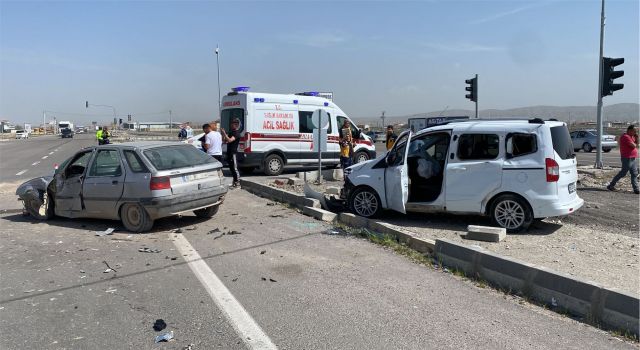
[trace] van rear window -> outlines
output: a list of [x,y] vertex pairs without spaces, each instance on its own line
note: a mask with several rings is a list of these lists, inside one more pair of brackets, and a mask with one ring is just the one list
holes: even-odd
[[240,108],[233,108],[231,109],[226,109],[222,110],[221,115],[221,127],[228,131],[230,128],[231,121],[234,119],[239,119],[240,121],[239,131],[242,132],[245,127],[245,116],[244,109]]
[[565,125],[550,127],[551,136],[552,138],[553,148],[560,158],[564,160],[569,159],[576,158],[573,149],[573,145],[568,129]]
[[185,145],[183,146],[173,146],[159,147],[148,149],[143,152],[144,156],[148,159],[155,168],[160,171],[195,166],[215,162],[212,157],[190,145]]

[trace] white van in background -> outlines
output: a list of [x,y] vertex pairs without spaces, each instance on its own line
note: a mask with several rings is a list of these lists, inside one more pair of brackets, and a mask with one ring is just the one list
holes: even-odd
[[306,165],[317,164],[317,152],[313,151],[313,126],[311,119],[313,112],[319,109],[325,110],[329,115],[329,126],[327,132],[327,151],[322,154],[323,165],[335,166],[339,165],[339,131],[345,120],[349,120],[356,143],[354,150],[354,163],[359,163],[375,158],[375,148],[372,139],[355,127],[355,123],[333,102],[312,92],[293,94],[277,94],[250,92],[248,87],[238,87],[223,97],[221,109],[221,127],[229,131],[231,120],[236,118],[240,120],[241,139],[238,150],[238,165],[241,171],[248,172],[260,168],[266,175],[280,175],[286,165]]

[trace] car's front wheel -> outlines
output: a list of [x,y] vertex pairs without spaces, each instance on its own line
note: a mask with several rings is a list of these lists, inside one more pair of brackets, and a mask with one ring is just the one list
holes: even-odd
[[211,218],[218,212],[220,204],[212,206],[205,208],[199,209],[194,211],[194,213],[197,217],[202,218]]
[[352,212],[360,216],[371,218],[377,216],[382,210],[382,205],[379,197],[375,191],[369,188],[363,187],[362,188],[358,188],[353,191],[349,198],[349,206]]
[[584,143],[582,149],[586,152],[591,152],[593,148],[590,143]]
[[504,194],[495,199],[492,204],[490,212],[493,222],[499,226],[505,228],[510,233],[517,233],[525,230],[530,226],[533,221],[533,213],[528,203],[520,197],[509,194]]
[[150,219],[149,215],[142,205],[135,203],[127,203],[122,206],[120,215],[122,223],[127,230],[133,232],[145,232],[149,230],[153,227],[154,221]]

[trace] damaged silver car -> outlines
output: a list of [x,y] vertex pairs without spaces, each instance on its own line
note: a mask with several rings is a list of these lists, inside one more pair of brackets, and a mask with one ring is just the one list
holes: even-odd
[[126,229],[133,232],[143,232],[151,229],[156,219],[192,211],[197,217],[210,218],[216,214],[228,189],[223,183],[222,165],[211,157],[189,145],[181,143],[153,142],[135,142],[123,144],[114,144],[85,148],[67,160],[50,176],[39,177],[26,182],[19,186],[16,193],[23,202],[26,211],[35,218],[44,220],[59,216],[70,218],[91,218],[121,220]]

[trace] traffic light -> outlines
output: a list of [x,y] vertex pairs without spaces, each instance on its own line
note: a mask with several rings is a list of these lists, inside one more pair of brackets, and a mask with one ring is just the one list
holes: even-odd
[[624,84],[614,84],[614,80],[623,76],[625,71],[615,71],[613,68],[624,63],[624,58],[615,58],[603,57],[602,66],[602,88],[601,95],[602,97],[610,95],[615,91],[623,89]]
[[120,126],[123,122],[123,120],[121,117],[119,120],[119,124]]
[[85,104],[85,105],[87,109],[89,105],[87,100]]
[[474,78],[465,80],[465,83],[469,85],[465,89],[465,90],[470,93],[465,95],[466,98],[469,99],[474,102],[477,102],[478,96],[478,84],[477,77]]

